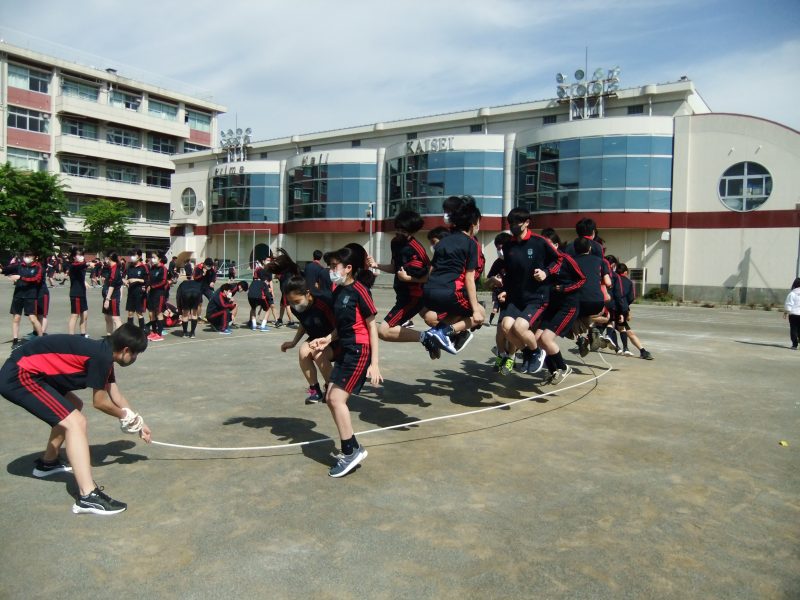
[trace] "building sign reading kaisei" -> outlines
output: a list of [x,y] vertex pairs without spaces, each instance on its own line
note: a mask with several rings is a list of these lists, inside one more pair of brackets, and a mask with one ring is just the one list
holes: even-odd
[[445,137],[427,138],[415,140],[410,140],[406,142],[406,154],[420,154],[441,151],[450,151],[454,149],[453,142],[455,137]]

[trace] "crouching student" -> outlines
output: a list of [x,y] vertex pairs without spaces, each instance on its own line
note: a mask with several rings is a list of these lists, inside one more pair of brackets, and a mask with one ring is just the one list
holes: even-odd
[[375,277],[367,268],[367,252],[358,244],[352,244],[336,252],[336,267],[331,273],[331,278],[336,287],[333,293],[333,304],[336,329],[329,335],[310,342],[311,349],[320,352],[338,339],[342,348],[342,358],[336,362],[331,374],[326,399],[341,440],[341,453],[337,458],[337,462],[329,471],[330,477],[342,477],[351,471],[367,457],[367,451],[356,440],[347,403],[351,393],[358,393],[368,377],[374,386],[383,381],[379,370],[378,333],[374,319],[376,311],[369,289]]
[[236,292],[240,291],[247,291],[249,287],[248,282],[241,281],[233,284],[226,283],[213,293],[207,306],[206,314],[206,318],[209,324],[217,330],[219,334],[228,335],[232,333],[230,326],[233,320],[237,304],[233,299]]
[[[86,418],[81,412],[83,403],[73,390],[93,388],[93,407],[119,419],[122,431],[138,434],[146,442],[150,442],[151,432],[120,391],[115,380],[114,363],[122,367],[130,366],[147,347],[147,338],[142,330],[128,323],[118,328],[105,340],[94,340],[64,334],[41,337],[14,351],[0,370],[0,395],[51,426],[50,436],[43,456],[34,463],[33,476],[41,478],[72,471],[78,487],[78,493],[71,512],[111,515],[125,511],[127,505],[112,498],[95,484],[91,470]],[[60,447],[65,444],[69,464],[63,463],[59,457]]]
[[335,321],[333,311],[333,299],[330,291],[325,289],[309,288],[308,280],[300,276],[294,276],[286,282],[285,291],[288,305],[300,324],[292,341],[282,342],[280,349],[284,352],[297,346],[306,333],[309,337],[301,344],[298,353],[299,365],[308,385],[306,404],[315,404],[323,401],[325,396],[320,386],[317,371],[321,373],[327,387],[333,367],[332,363],[336,354],[342,355],[339,341],[335,341],[320,351],[312,350],[311,342],[329,335],[335,328]]

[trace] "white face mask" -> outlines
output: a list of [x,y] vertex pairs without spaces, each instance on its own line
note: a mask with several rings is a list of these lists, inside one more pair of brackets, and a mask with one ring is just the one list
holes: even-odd
[[502,249],[501,249],[497,251],[498,257],[498,258],[502,259],[503,257],[503,253]]
[[449,225],[451,221],[450,220],[450,216],[448,213],[444,213],[443,220],[444,218],[444,223],[447,225]]
[[84,262],[85,258],[85,257],[81,255],[77,255],[76,258],[77,262],[80,262],[78,263]]
[[228,291],[227,293],[226,291],[226,296],[229,300],[230,299],[233,297],[233,292]]
[[435,246],[433,245],[432,244],[429,248],[432,256],[435,252]]
[[138,263],[139,261],[139,260],[138,256],[132,255],[130,258],[132,263]]
[[298,312],[301,313],[306,311],[309,307],[311,303],[305,300],[304,300],[294,305],[293,304],[293,309]]
[[341,274],[336,270],[330,270],[329,274],[332,283],[338,285],[343,283],[346,279],[345,275]]
[[31,257],[25,256],[27,257],[23,257],[23,260],[24,264],[29,265],[33,262],[33,258]]
[[155,257],[151,258],[151,262],[153,265],[157,265],[159,263],[159,259],[160,258]]

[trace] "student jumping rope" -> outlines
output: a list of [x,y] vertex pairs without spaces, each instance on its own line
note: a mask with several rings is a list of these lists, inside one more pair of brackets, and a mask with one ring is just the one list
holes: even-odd
[[343,355],[336,363],[331,374],[326,399],[341,440],[341,452],[335,465],[329,470],[329,476],[337,478],[346,475],[367,457],[367,450],[356,440],[347,403],[351,393],[358,393],[367,377],[374,386],[384,381],[379,371],[378,333],[374,319],[376,311],[369,289],[375,277],[367,268],[367,253],[359,244],[350,244],[336,253],[337,264],[331,278],[336,287],[333,293],[334,311],[336,329],[329,335],[310,342],[311,349],[318,352],[325,350],[335,338],[340,341]]
[[420,342],[420,334],[402,325],[423,311],[423,284],[427,281],[430,268],[430,261],[424,248],[413,236],[424,224],[422,217],[414,210],[403,210],[397,214],[394,221],[395,235],[391,242],[391,262],[386,264],[378,264],[369,256],[370,267],[395,275],[393,286],[396,296],[395,304],[389,311],[378,329],[378,333],[381,340],[392,342]]
[[[59,473],[72,472],[79,488],[71,512],[111,515],[124,511],[128,505],[111,498],[94,482],[91,470],[86,418],[81,412],[83,403],[73,390],[93,388],[93,407],[119,419],[123,432],[138,434],[146,442],[150,442],[151,432],[120,391],[115,380],[114,363],[126,367],[134,363],[138,355],[146,349],[147,341],[144,333],[133,325],[125,324],[111,334],[107,340],[98,341],[62,334],[39,338],[14,351],[0,370],[0,395],[51,426],[50,436],[43,456],[36,460],[32,475],[41,479]],[[65,444],[69,466],[59,458],[60,448]]]
[[332,293],[326,289],[310,288],[305,277],[293,276],[287,283],[285,289],[288,305],[300,324],[293,339],[282,343],[280,348],[282,352],[295,347],[307,333],[308,337],[301,345],[298,352],[298,359],[301,370],[308,384],[306,404],[320,403],[325,397],[317,376],[317,369],[321,373],[327,387],[333,367],[332,363],[336,356],[341,356],[341,344],[336,340],[320,351],[313,350],[310,342],[331,335],[336,325],[333,310],[333,302]]
[[86,273],[88,266],[82,249],[73,246],[70,251],[70,263],[68,269],[68,274],[70,282],[69,296],[70,304],[70,316],[68,324],[68,328],[69,334],[74,335],[79,321],[79,335],[87,338],[88,305],[86,293]]

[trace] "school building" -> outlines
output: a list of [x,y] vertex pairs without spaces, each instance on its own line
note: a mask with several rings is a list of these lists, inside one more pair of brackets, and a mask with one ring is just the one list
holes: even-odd
[[[68,200],[68,209],[64,219],[68,235],[67,244],[82,243],[83,220],[79,214],[81,208],[101,198],[123,201],[132,212],[128,226],[133,244],[147,250],[164,249],[169,245],[170,187],[174,165],[170,155],[210,149],[218,135],[216,117],[227,109],[203,94],[199,97],[188,90],[178,90],[181,84],[131,72],[126,68],[103,64],[103,59],[82,54],[72,49],[34,40],[29,47],[27,39],[20,37],[15,46],[6,39],[0,41],[0,161],[22,169],[47,171],[60,175]],[[12,32],[4,31],[5,39]]]
[[593,217],[609,251],[628,264],[641,292],[654,288],[667,289],[678,298],[740,303],[780,303],[797,271],[800,258],[800,133],[784,126],[751,116],[712,113],[689,79],[620,89],[618,70],[597,70],[590,76],[579,69],[573,81],[559,73],[553,98],[252,142],[248,132],[223,132],[213,149],[172,157],[176,167],[172,179],[171,251],[180,260],[210,257],[245,265],[282,246],[302,265],[315,249],[332,250],[352,241],[361,243],[381,262],[388,258],[393,216],[406,207],[425,215],[425,231],[441,223],[441,201],[449,195],[472,194],[483,214],[479,236],[489,262],[495,257],[493,237],[504,228],[503,216],[514,206],[525,206],[534,213],[534,230],[554,226],[564,240],[572,240],[577,219]]

